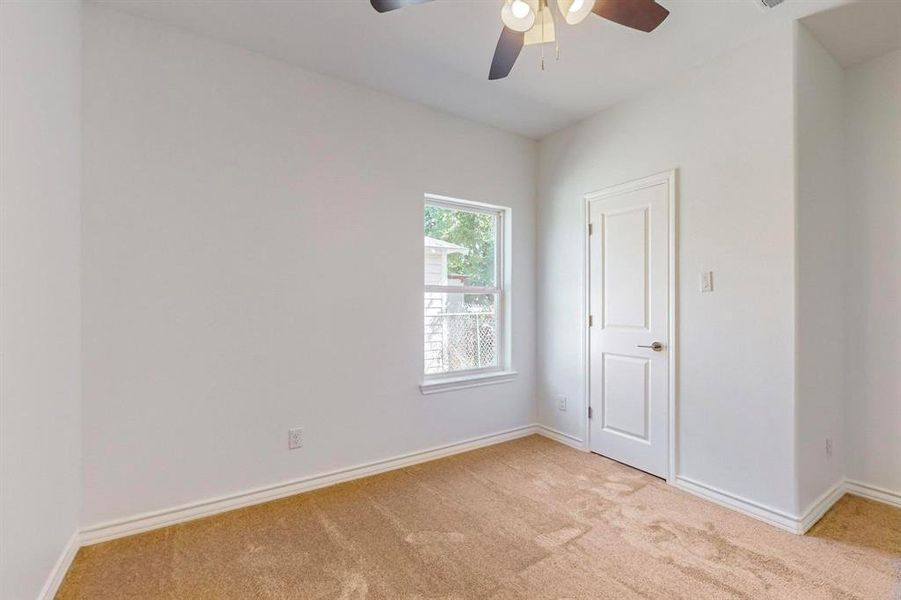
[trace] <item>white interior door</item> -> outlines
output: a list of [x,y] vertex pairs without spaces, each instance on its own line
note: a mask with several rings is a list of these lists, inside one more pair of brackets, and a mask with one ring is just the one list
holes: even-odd
[[589,357],[590,446],[592,451],[664,478],[668,471],[669,442],[670,262],[670,205],[671,181],[670,176],[651,178],[589,196],[589,304],[590,308]]

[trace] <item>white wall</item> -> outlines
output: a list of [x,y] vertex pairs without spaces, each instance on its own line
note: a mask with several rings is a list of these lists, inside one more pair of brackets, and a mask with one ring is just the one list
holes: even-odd
[[[843,159],[843,112],[844,72],[832,57],[804,27],[799,25],[797,29],[795,61],[796,78],[797,226],[797,318],[796,329],[797,437],[798,511],[803,512],[823,494],[829,492],[844,476],[846,447],[843,434],[846,365],[844,349],[845,273],[844,265],[847,253],[845,166]],[[831,440],[831,457],[826,452],[826,439]]]
[[5,2],[0,3],[0,533],[0,597],[11,599],[36,598],[77,527],[81,485],[80,439],[79,434],[81,377],[80,372],[80,101],[81,45],[80,6],[78,2]]
[[[674,83],[614,107],[542,141],[539,154],[538,271],[539,421],[570,435],[582,438],[584,429],[582,345],[582,198],[585,193],[673,168],[679,168],[679,361],[679,475],[791,514],[795,507],[794,440],[794,249],[793,30],[786,25]],[[703,295],[698,292],[698,272],[714,271],[715,292]],[[555,394],[569,397],[569,411],[560,413],[553,404]]]
[[[84,151],[84,440],[86,525],[292,479],[534,423],[534,142],[293,67],[249,52],[96,7],[85,8]],[[521,376],[511,383],[424,397],[418,390],[422,365],[423,194],[427,192],[505,205],[513,208],[513,361]],[[287,429],[304,426],[305,448],[288,452]]]
[[901,315],[901,188],[901,50],[846,69],[846,147],[849,182],[848,215],[850,227],[848,273],[847,349],[848,385],[846,414],[847,418],[848,478],[901,494]]

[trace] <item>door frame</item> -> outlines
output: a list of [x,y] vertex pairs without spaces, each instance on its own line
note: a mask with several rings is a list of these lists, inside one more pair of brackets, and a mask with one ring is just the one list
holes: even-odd
[[591,359],[589,323],[590,301],[590,257],[589,236],[590,202],[610,196],[638,190],[663,183],[668,187],[668,282],[668,379],[667,450],[668,456],[666,481],[670,484],[675,484],[677,471],[678,445],[677,432],[678,408],[678,326],[678,239],[678,206],[677,195],[678,169],[673,169],[608,187],[585,194],[582,201],[583,271],[582,314],[585,322],[582,330],[583,360],[584,428],[583,447],[585,451],[591,452],[591,428],[588,413],[591,399],[590,372]]

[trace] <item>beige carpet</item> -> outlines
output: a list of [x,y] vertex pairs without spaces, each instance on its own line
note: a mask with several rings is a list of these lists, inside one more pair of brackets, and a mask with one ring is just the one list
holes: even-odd
[[57,599],[249,599],[340,598],[344,599],[599,598],[834,598],[901,599],[901,510],[851,497],[845,497],[808,537],[792,535],[679,491],[657,479],[601,457],[579,452],[536,435],[469,453],[80,550]]

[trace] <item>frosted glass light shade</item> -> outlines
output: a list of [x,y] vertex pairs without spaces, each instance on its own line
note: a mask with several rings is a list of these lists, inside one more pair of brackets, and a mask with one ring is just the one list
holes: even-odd
[[505,26],[512,30],[520,32],[528,31],[534,25],[538,8],[538,0],[505,0],[504,4],[501,10],[501,18]]
[[584,20],[592,11],[596,0],[557,0],[558,6],[566,22],[571,25],[577,24]]

